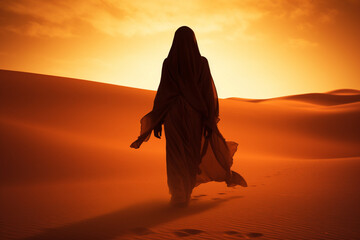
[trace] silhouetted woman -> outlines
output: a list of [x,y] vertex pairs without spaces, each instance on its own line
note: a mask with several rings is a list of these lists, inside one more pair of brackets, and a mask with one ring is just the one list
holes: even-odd
[[137,140],[131,144],[131,148],[139,148],[143,141],[147,141],[154,130],[154,137],[160,138],[163,124],[166,138],[166,159],[168,186],[171,196],[171,203],[176,206],[186,206],[189,201],[193,188],[201,183],[212,181],[225,181],[228,186],[240,185],[246,187],[246,181],[237,173],[230,170],[233,162],[232,156],[237,151],[237,142],[226,142],[217,127],[219,111],[218,99],[215,87],[210,71],[207,59],[201,56],[198,47],[194,32],[189,27],[183,26],[176,31],[168,57],[163,62],[161,79],[155,99],[152,111],[141,119],[141,133]]

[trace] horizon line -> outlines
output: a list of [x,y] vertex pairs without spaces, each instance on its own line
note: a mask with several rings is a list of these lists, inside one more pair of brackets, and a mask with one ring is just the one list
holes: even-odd
[[[157,90],[148,89],[122,85],[113,83],[103,82],[98,80],[94,80],[81,78],[77,78],[69,76],[63,76],[47,74],[44,73],[32,72],[20,70],[4,69],[0,68],[0,71],[5,71],[22,73],[29,74],[39,75],[53,77],[72,79],[77,80],[90,82],[108,85],[110,85],[128,88],[133,89],[149,91],[156,92]],[[310,94],[329,94],[336,91],[343,90],[347,90],[356,91],[360,93],[360,89],[350,88],[340,88],[336,89],[333,89],[328,91],[322,92],[306,92],[287,95],[283,95],[275,97],[265,98],[246,98],[233,96],[229,97],[221,98],[219,96],[219,99],[234,99],[255,100],[264,100],[280,98],[290,96],[292,96]]]

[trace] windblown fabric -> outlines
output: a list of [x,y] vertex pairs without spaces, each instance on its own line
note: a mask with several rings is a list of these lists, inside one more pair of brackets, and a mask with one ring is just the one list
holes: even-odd
[[[131,148],[139,148],[144,141],[148,141],[153,130],[160,124],[164,124],[166,143],[166,157],[168,184],[170,192],[173,198],[187,200],[189,199],[193,188],[199,184],[211,181],[225,181],[228,186],[240,185],[246,187],[246,181],[237,173],[230,169],[233,162],[233,156],[237,149],[237,142],[226,142],[217,127],[219,112],[218,98],[207,59],[200,55],[195,36],[192,30],[187,27],[181,27],[176,31],[171,49],[168,56],[163,63],[160,84],[154,102],[153,109],[141,119],[141,133],[137,140],[131,144]],[[204,129],[212,130],[210,136],[204,138]]]

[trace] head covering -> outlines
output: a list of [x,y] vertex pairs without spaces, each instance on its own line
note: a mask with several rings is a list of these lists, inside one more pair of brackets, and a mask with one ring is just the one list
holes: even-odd
[[183,81],[192,81],[196,79],[194,79],[199,73],[201,61],[201,56],[193,30],[186,26],[179,27],[175,33],[172,45],[167,58],[170,66],[171,66],[171,70],[174,75],[179,75]]
[[166,60],[166,65],[174,83],[178,89],[178,93],[195,109],[204,115],[207,115],[207,108],[201,92],[201,78],[200,76],[204,69],[204,62],[200,53],[195,35],[192,29],[186,26],[182,26],[176,30],[170,51]]

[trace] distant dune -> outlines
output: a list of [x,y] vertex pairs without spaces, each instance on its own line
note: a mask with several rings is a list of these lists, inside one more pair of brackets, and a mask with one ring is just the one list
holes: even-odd
[[341,90],[336,90],[325,93],[313,93],[293,95],[281,97],[266,99],[251,99],[231,98],[228,99],[246,101],[251,102],[255,102],[255,103],[259,102],[275,100],[288,100],[299,101],[307,103],[321,105],[326,106],[330,106],[344,104],[359,102],[360,100],[360,91],[352,89],[339,89]]
[[[139,134],[141,117],[151,110],[155,92],[151,91],[76,79],[4,70],[0,70],[0,174],[1,200],[0,205],[1,239],[15,239],[32,236],[36,239],[104,239],[162,238],[171,239],[189,236],[199,239],[211,236],[215,239],[225,239],[235,237],[249,238],[302,239],[355,239],[360,236],[358,228],[360,194],[358,192],[360,152],[360,90],[341,89],[323,93],[312,93],[257,100],[236,98],[220,99],[220,118],[219,127],[225,138],[239,143],[238,151],[235,155],[234,168],[247,178],[250,187],[245,190],[232,190],[216,184],[205,184],[195,189],[193,205],[188,210],[180,212],[169,212],[163,203],[168,199],[165,170],[165,140],[152,138],[138,150],[130,149],[129,145]],[[161,198],[162,203],[152,204],[153,198]],[[151,201],[145,204],[141,205],[141,201]],[[140,207],[129,205],[140,203]],[[220,219],[221,224],[213,219]]]
[[350,89],[337,89],[339,90],[335,90],[327,92],[327,93],[332,94],[346,94],[353,95],[360,94],[360,90]]

